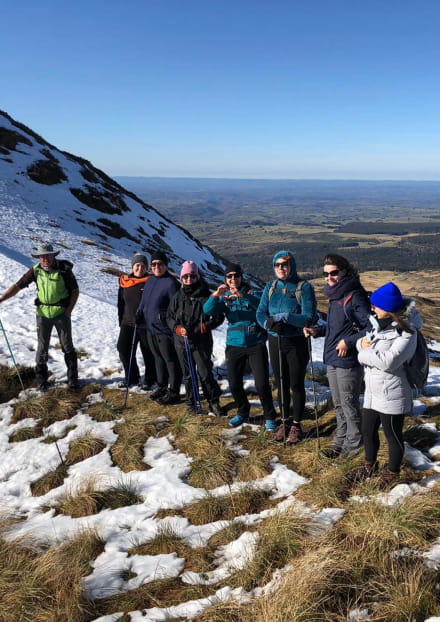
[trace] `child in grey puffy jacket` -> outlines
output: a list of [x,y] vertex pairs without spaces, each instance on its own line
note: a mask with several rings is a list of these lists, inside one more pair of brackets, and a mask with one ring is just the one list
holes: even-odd
[[422,320],[415,308],[414,301],[403,298],[399,289],[394,283],[390,282],[377,289],[371,296],[370,300],[374,314],[370,320],[373,329],[364,337],[357,341],[358,358],[365,371],[365,385],[364,406],[362,416],[362,429],[365,448],[365,475],[372,474],[378,467],[376,460],[379,448],[379,427],[381,423],[388,443],[389,462],[383,477],[385,481],[393,482],[398,476],[404,452],[403,435],[404,416],[412,411],[412,391],[405,370],[405,363],[409,361],[415,353],[417,342],[416,330],[421,328]]

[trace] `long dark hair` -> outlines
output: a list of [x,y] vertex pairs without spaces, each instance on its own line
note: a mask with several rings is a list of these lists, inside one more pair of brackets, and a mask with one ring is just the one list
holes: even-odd
[[359,279],[359,274],[357,268],[352,264],[343,256],[335,253],[330,253],[325,256],[323,262],[324,265],[336,265],[340,270],[344,270],[347,276],[351,276]]

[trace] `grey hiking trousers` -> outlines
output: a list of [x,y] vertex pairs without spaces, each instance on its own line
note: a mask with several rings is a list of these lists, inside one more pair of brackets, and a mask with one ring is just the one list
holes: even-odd
[[332,440],[332,447],[341,450],[342,454],[355,454],[362,444],[361,417],[359,399],[362,383],[363,375],[363,371],[362,367],[358,366],[346,369],[327,365],[327,373],[329,384],[336,413],[337,426],[335,434]]
[[46,318],[37,315],[36,319],[37,323],[37,333],[38,343],[36,355],[36,378],[38,382],[43,382],[47,380],[48,376],[48,370],[47,365],[50,340],[53,327],[55,326],[64,356],[67,368],[67,376],[69,381],[74,381],[78,379],[77,362],[77,355],[72,340],[71,318],[64,313],[54,318]]

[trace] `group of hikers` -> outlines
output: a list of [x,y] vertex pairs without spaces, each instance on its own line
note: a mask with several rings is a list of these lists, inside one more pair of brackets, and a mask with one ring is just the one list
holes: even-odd
[[[213,331],[227,319],[225,358],[229,386],[237,410],[228,423],[235,428],[249,420],[250,404],[244,385],[244,375],[252,374],[263,411],[266,431],[273,434],[274,440],[292,446],[303,440],[302,420],[306,403],[305,376],[311,353],[310,338],[324,337],[324,361],[336,414],[336,429],[330,446],[320,452],[329,459],[342,459],[356,455],[364,444],[363,474],[368,477],[378,470],[379,428],[381,424],[388,444],[388,466],[382,477],[391,481],[399,475],[404,451],[403,434],[404,417],[412,411],[412,391],[404,366],[415,354],[418,331],[422,322],[413,300],[404,298],[396,285],[390,282],[368,295],[354,266],[340,254],[328,254],[323,261],[324,294],[329,301],[326,322],[317,322],[317,307],[313,285],[299,277],[293,252],[282,250],[273,256],[274,276],[261,292],[248,283],[239,264],[231,263],[224,269],[224,281],[212,293],[195,261],[183,261],[179,279],[168,270],[168,256],[162,251],[152,252],[150,262],[142,251],[133,255],[131,273],[119,276],[118,306],[119,334],[117,346],[125,377],[121,387],[137,385],[150,392],[149,398],[164,406],[180,403],[180,385],[184,381],[186,406],[189,413],[200,413],[199,382],[210,409],[217,417],[225,414],[220,402],[221,389],[213,373]],[[44,390],[48,385],[48,348],[53,325],[57,330],[66,364],[69,389],[78,389],[77,357],[72,341],[71,314],[80,292],[70,262],[58,259],[52,243],[40,244],[34,256],[40,260],[0,297],[0,304],[34,282],[37,288],[37,324],[36,383]],[[269,360],[276,383],[279,413],[275,409],[269,377]],[[138,343],[144,360],[145,371],[143,383],[136,357]],[[365,383],[362,413],[359,401],[363,379]]]

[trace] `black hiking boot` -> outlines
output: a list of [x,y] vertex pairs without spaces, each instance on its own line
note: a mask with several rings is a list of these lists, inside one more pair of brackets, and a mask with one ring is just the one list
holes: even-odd
[[149,397],[151,400],[156,401],[164,396],[167,392],[167,387],[162,386],[158,386],[156,390],[151,393]]
[[176,404],[180,402],[180,398],[179,394],[174,392],[175,391],[167,390],[165,394],[161,397],[160,397],[156,400],[158,404],[165,405],[172,405]]
[[209,409],[215,416],[219,417],[223,417],[224,415],[224,411],[220,404],[219,400],[215,400],[209,403]]

